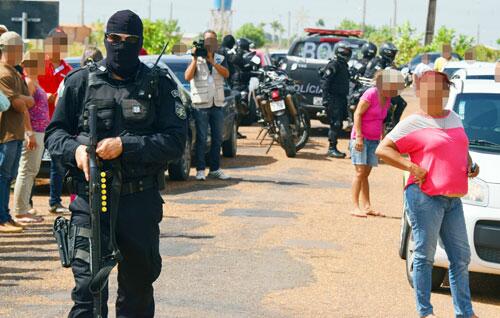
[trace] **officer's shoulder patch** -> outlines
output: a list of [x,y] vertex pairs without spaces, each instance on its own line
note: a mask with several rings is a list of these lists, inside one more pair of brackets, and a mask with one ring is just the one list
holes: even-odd
[[172,89],[174,90],[171,90],[170,94],[171,92],[171,94],[174,98],[178,98],[180,97],[179,93],[177,89]]
[[216,53],[214,55],[214,59],[217,64],[221,64],[224,60],[225,59],[224,55],[223,55]]
[[175,104],[175,112],[178,118],[182,120],[185,120],[187,117],[187,113],[185,108],[183,104],[181,103],[176,101]]
[[325,74],[329,76],[330,74],[331,76],[332,72],[331,68],[327,68],[325,71]]

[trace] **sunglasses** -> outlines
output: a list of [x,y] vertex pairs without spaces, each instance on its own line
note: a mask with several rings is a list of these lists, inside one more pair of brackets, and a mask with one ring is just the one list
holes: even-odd
[[106,33],[106,37],[107,41],[114,45],[118,44],[122,42],[123,42],[131,44],[135,44],[139,43],[140,38],[138,36],[134,35],[123,36],[115,33]]

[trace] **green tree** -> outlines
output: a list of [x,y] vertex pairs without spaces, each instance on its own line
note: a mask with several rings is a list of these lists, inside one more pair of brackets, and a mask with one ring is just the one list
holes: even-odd
[[104,44],[104,34],[105,26],[103,22],[99,20],[90,25],[92,31],[89,38],[89,44],[103,48]]
[[416,55],[422,50],[421,42],[423,37],[422,34],[416,34],[416,29],[412,27],[408,21],[407,21],[397,28],[397,37],[394,42],[399,51],[398,55],[396,57],[396,64],[406,64]]
[[448,28],[445,26],[441,26],[437,31],[433,38],[433,41],[426,48],[425,46],[425,51],[429,51],[428,52],[432,51],[441,52],[443,44],[449,44],[451,45],[455,37],[455,33],[456,33],[454,29]]
[[[335,28],[343,30],[363,30],[363,27],[361,23],[358,23],[352,20],[345,19],[341,21],[341,23]],[[365,25],[364,36],[365,38],[370,36],[373,33],[377,31],[377,28],[371,25]]]
[[262,47],[266,43],[266,39],[264,29],[262,25],[263,24],[261,24],[257,26],[252,23],[244,23],[235,33],[235,37],[237,38],[241,38],[243,37],[253,41],[256,48]]
[[171,52],[173,47],[180,42],[182,36],[179,25],[177,20],[160,20],[152,21],[148,19],[143,19],[144,31],[144,40],[143,47],[147,50],[149,54],[159,54],[161,51],[164,45],[168,42],[167,52]]
[[476,55],[476,60],[481,61],[485,61],[494,62],[500,59],[500,50],[495,50],[487,47],[483,45],[478,45],[474,47],[474,48]]
[[386,42],[392,42],[394,41],[394,37],[393,30],[390,26],[382,26],[378,28],[375,28],[369,32],[365,33],[365,38],[366,38],[371,42],[375,43],[378,46]]
[[499,39],[498,38],[496,42],[499,46],[500,44],[500,38]]
[[319,27],[325,27],[325,23],[323,19],[321,18],[316,22],[316,26]]
[[463,57],[466,51],[472,48],[473,48],[473,44],[475,40],[474,37],[468,36],[461,34],[460,33],[456,39],[455,39],[453,43],[454,51]]

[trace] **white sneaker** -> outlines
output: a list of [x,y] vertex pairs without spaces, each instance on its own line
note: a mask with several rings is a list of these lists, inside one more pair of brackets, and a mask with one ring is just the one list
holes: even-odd
[[230,176],[226,175],[221,169],[216,170],[218,171],[213,171],[209,172],[208,176],[211,177],[216,178],[222,180],[226,180],[230,179]]
[[205,171],[203,170],[198,170],[196,176],[196,180],[201,181],[202,181],[206,180]]

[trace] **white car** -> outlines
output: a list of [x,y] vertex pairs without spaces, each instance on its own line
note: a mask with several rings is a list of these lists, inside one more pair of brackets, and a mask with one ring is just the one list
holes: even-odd
[[445,66],[443,70],[449,77],[454,79],[457,78],[465,80],[466,79],[480,79],[493,80],[494,78],[495,63],[475,61],[449,61]]
[[[448,109],[452,109],[462,118],[464,127],[470,142],[470,152],[472,159],[480,166],[480,173],[476,179],[469,179],[469,193],[462,198],[468,239],[471,251],[470,271],[500,275],[500,130],[500,83],[490,80],[470,80],[454,79],[447,106]],[[405,207],[404,209],[401,232],[400,257],[406,260],[407,277],[412,286],[414,242]],[[435,256],[432,283],[433,290],[439,288],[445,276],[449,263],[441,241],[439,240]]]

